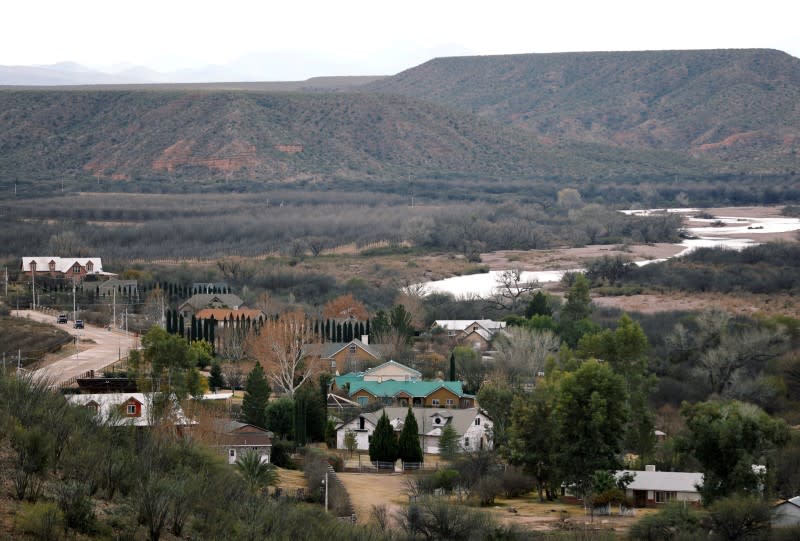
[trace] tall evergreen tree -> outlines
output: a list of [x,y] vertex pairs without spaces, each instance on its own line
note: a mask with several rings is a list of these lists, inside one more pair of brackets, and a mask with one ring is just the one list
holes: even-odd
[[270,391],[263,368],[258,361],[249,374],[245,386],[245,393],[242,405],[242,414],[244,422],[260,427],[266,428],[266,407],[269,399]]
[[456,365],[454,352],[451,352],[450,361],[450,368],[449,381],[456,381]]
[[397,442],[395,438],[394,431],[384,410],[382,415],[378,422],[369,445],[369,455],[371,461],[390,462],[395,462],[398,456]]
[[219,389],[224,387],[225,383],[221,368],[218,363],[214,362],[211,367],[210,372],[208,384],[211,389]]
[[418,424],[417,423],[411,407],[409,407],[402,431],[401,432],[398,443],[398,452],[399,458],[405,462],[416,463],[423,462],[423,453],[420,445]]

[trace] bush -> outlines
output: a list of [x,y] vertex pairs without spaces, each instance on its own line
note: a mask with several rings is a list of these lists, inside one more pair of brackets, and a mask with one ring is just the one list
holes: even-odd
[[297,467],[290,455],[295,451],[294,445],[285,440],[277,440],[273,442],[270,462],[276,466],[287,469],[296,469]]
[[23,532],[31,535],[36,539],[42,541],[54,541],[60,539],[64,523],[64,517],[57,505],[51,502],[41,502],[33,504],[24,504],[21,511],[17,515],[15,520],[17,529]]
[[521,471],[521,469],[514,467],[508,467],[502,474],[500,481],[502,490],[506,498],[514,498],[525,494],[533,490],[536,485],[535,480],[530,476]]
[[96,518],[91,499],[86,488],[82,485],[74,481],[65,482],[58,486],[57,494],[58,498],[58,505],[63,512],[65,521],[67,526],[83,533],[90,533],[95,529]]
[[769,504],[755,497],[739,496],[733,496],[717,500],[709,508],[709,515],[711,524],[715,537],[723,541],[750,540],[756,540],[767,539],[769,534],[771,513]]
[[701,522],[701,515],[691,507],[678,503],[672,503],[661,509],[658,513],[645,516],[633,525],[628,533],[631,540],[652,541],[675,541],[679,539],[690,539],[696,536],[701,536],[702,531]]
[[501,480],[493,476],[491,477],[482,477],[474,486],[472,492],[476,495],[481,506],[493,505],[496,497],[503,492]]

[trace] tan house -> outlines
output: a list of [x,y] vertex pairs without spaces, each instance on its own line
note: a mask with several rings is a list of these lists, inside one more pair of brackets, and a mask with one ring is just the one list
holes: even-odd
[[319,358],[322,370],[335,374],[347,371],[352,371],[376,362],[380,360],[381,354],[378,349],[358,339],[354,339],[349,342],[328,342],[317,344],[305,344],[303,350],[304,356]]
[[477,350],[484,351],[489,349],[492,341],[497,333],[503,331],[507,323],[490,320],[482,319],[480,320],[436,320],[431,327],[432,331],[440,330],[455,342],[464,345],[468,345]]

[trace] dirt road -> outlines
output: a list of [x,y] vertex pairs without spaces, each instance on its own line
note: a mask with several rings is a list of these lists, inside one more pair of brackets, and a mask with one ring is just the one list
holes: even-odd
[[134,345],[134,336],[131,332],[127,337],[125,331],[110,331],[104,328],[86,325],[84,329],[74,329],[71,322],[66,325],[58,325],[54,316],[28,310],[12,311],[12,315],[52,324],[62,328],[77,338],[78,342],[88,347],[71,356],[56,361],[33,372],[34,378],[50,381],[52,387],[59,387],[73,378],[78,377],[91,370],[99,371],[121,358],[127,357],[128,352]]

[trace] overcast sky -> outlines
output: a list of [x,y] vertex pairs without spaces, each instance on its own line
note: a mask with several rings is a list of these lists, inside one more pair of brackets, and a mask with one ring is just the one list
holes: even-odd
[[[296,64],[292,75],[392,74],[436,56],[464,54],[494,54],[575,51],[716,48],[775,48],[800,58],[800,3],[796,0],[719,1],[715,0],[567,0],[553,1],[457,0],[408,0],[392,2],[377,0],[229,0],[221,1],[193,0],[6,0],[3,4],[0,26],[0,65],[30,65],[72,61],[98,69],[128,62],[161,71],[238,63],[239,69],[259,69],[265,78],[276,80],[286,72],[279,59]],[[275,68],[271,69],[265,58],[274,58]]]

